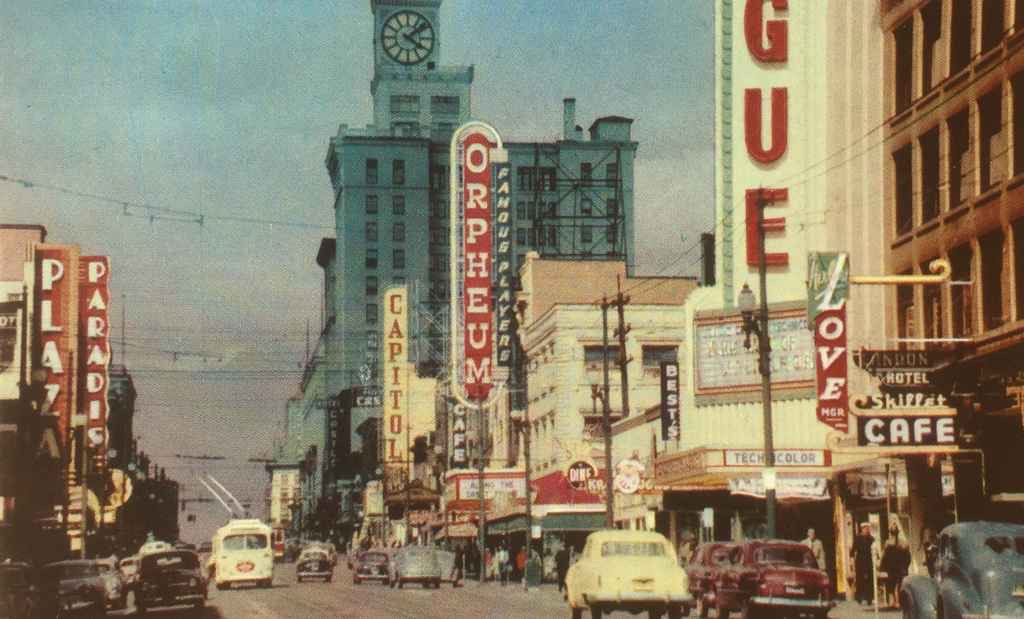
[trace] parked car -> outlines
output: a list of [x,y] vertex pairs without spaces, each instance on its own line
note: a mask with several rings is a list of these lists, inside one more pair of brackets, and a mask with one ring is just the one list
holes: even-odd
[[193,551],[181,549],[147,554],[141,558],[138,582],[135,593],[135,605],[138,613],[144,613],[147,609],[159,606],[190,605],[196,608],[204,607],[207,596],[207,583],[203,575],[198,555]]
[[136,554],[119,560],[118,567],[126,591],[133,590],[138,580],[139,563],[140,559]]
[[99,563],[89,560],[71,560],[47,564],[42,568],[37,586],[40,601],[44,602],[43,616],[52,616],[59,611],[75,611],[88,609],[92,612],[105,613],[107,595],[106,582],[101,573]]
[[409,545],[399,549],[392,558],[393,573],[391,585],[399,588],[408,583],[419,583],[425,588],[440,588],[441,570],[435,550],[424,546]]
[[380,581],[386,585],[390,584],[391,567],[389,554],[382,550],[361,552],[359,557],[353,568],[353,584],[358,585],[365,581]]
[[715,585],[714,600],[719,617],[727,617],[729,612],[740,609],[746,619],[777,614],[809,615],[817,619],[824,619],[834,603],[831,599],[831,584],[827,573],[819,569],[811,550],[805,545],[785,540],[751,540],[738,545],[729,551],[729,564],[720,569]]
[[105,600],[106,608],[114,610],[121,610],[127,607],[127,592],[115,558],[101,559],[96,560],[105,585]]
[[333,568],[328,553],[320,547],[309,547],[301,553],[296,563],[296,581],[301,582],[307,579],[316,578],[322,579],[329,584],[333,577]]
[[933,566],[934,577],[914,574],[903,579],[900,603],[906,619],[968,619],[981,616],[994,617],[1024,616],[1024,525],[981,521],[960,523],[948,526],[941,532],[938,542],[938,555]]
[[677,556],[669,541],[661,534],[654,532],[618,530],[604,530],[591,533],[577,562],[570,567],[566,577],[567,599],[574,619],[582,619],[584,608],[589,608],[592,617],[599,618],[603,613],[623,610],[634,614],[646,611],[653,617],[658,617],[667,612],[671,619],[678,619],[687,614],[693,599],[689,591],[686,573],[678,564]]
[[711,542],[699,545],[695,550],[689,562],[685,567],[688,579],[690,593],[694,597],[696,613],[703,619],[707,617],[709,608],[714,607],[714,599],[715,583],[722,567],[729,564],[729,553],[736,545],[729,542]]
[[32,568],[25,563],[7,561],[0,563],[0,617],[8,617],[12,619],[29,619],[35,616],[37,605],[33,582]]

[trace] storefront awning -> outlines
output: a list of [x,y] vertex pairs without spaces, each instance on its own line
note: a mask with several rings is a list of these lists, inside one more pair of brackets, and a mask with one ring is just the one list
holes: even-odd
[[544,517],[542,523],[543,529],[549,531],[591,531],[601,529],[605,527],[605,512],[588,512],[586,513],[571,513],[549,514]]

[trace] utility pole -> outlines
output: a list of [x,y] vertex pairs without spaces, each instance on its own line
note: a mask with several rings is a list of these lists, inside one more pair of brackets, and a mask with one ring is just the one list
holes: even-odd
[[478,495],[479,503],[478,526],[478,541],[480,556],[479,581],[482,585],[485,581],[485,565],[484,561],[485,545],[486,512],[485,508],[484,487],[485,468],[484,459],[483,427],[484,423],[484,408],[483,403],[477,403],[478,421],[477,439],[478,469]]
[[629,386],[627,365],[633,359],[626,354],[626,335],[632,328],[624,323],[624,306],[630,302],[630,297],[622,293],[621,278],[617,275],[617,294],[615,302],[618,316],[618,326],[614,332],[619,342],[618,363],[620,371],[621,381],[622,417],[624,418],[629,415],[630,408],[629,403]]
[[606,528],[614,528],[612,466],[612,449],[611,426],[609,404],[609,372],[608,333],[608,311],[610,304],[605,296],[601,302],[603,333],[603,375],[604,391],[602,397],[602,404],[605,462],[605,491],[606,513]]

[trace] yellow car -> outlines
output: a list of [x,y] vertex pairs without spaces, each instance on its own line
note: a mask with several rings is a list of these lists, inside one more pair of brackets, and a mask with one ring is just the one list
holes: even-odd
[[687,575],[679,565],[674,548],[664,536],[656,532],[617,530],[601,530],[590,534],[579,560],[570,567],[566,577],[567,597],[574,619],[582,619],[584,608],[590,608],[591,618],[600,618],[603,613],[621,610],[635,614],[647,610],[651,619],[661,618],[667,612],[669,619],[678,619],[687,615],[694,600],[689,591]]

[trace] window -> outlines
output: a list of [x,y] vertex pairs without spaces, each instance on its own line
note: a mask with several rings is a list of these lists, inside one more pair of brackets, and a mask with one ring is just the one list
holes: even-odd
[[400,137],[417,137],[420,133],[420,126],[419,122],[407,121],[401,122],[392,122],[392,135]]
[[435,96],[431,96],[431,114],[445,114],[458,115],[460,106],[460,98],[457,96]]
[[948,138],[949,142],[948,153],[948,160],[949,208],[951,209],[965,201],[968,195],[970,180],[969,154],[970,144],[968,111],[965,109],[950,117],[948,121]]
[[589,186],[592,181],[592,162],[581,162],[580,167],[580,175],[583,186]]
[[1024,73],[1020,73],[1011,79],[1013,107],[1012,112],[1013,134],[1013,175],[1024,173]]
[[642,365],[645,371],[649,368],[660,370],[660,366],[662,362],[678,362],[678,346],[672,345],[642,345]]
[[438,219],[446,219],[448,215],[449,206],[445,201],[439,201],[434,203],[434,217]]
[[376,324],[378,319],[377,310],[377,305],[374,303],[367,303],[365,307],[365,322],[368,324]]
[[379,349],[379,335],[376,330],[366,330],[366,348],[370,350],[375,350]]
[[[585,369],[592,370],[603,368],[604,348],[600,345],[584,345],[584,361]],[[619,353],[619,347],[616,345],[608,345],[608,357],[610,365],[616,363]]]
[[405,215],[405,195],[392,195],[392,209],[393,215]]
[[589,198],[581,198],[580,205],[580,211],[581,215],[586,216],[593,216],[593,201]]
[[448,181],[448,170],[447,166],[439,165],[431,165],[431,178],[430,185],[432,189],[443,189],[447,187]]
[[406,281],[405,277],[400,275],[392,276],[392,284],[396,286],[400,286],[405,285]]
[[374,215],[378,213],[378,195],[367,195],[365,199],[366,214],[370,215]]
[[542,226],[538,226],[537,229],[536,239],[538,247],[542,247],[545,245],[546,237],[546,227]]
[[366,241],[371,242],[376,242],[378,239],[378,230],[376,221],[367,221],[365,227],[365,235]]
[[405,268],[405,253],[404,249],[394,249],[393,251],[392,268],[396,270],[403,269]]
[[558,207],[557,202],[548,202],[546,212],[546,217],[553,218],[558,217]]
[[895,105],[895,113],[901,112],[911,106],[913,81],[912,77],[913,65],[913,16],[895,29],[894,33],[895,53],[894,81]]
[[611,541],[602,543],[601,552],[601,556],[620,556],[643,557],[660,557],[665,555],[665,544],[660,542],[640,542]]
[[528,244],[532,247],[537,246],[537,233],[536,228],[528,228]]
[[1015,289],[1017,304],[1017,314],[1016,319],[1020,320],[1024,319],[1024,219],[1019,219],[1013,223],[1012,229],[1013,233],[1014,260],[1015,268],[1014,272],[1015,280]]
[[981,51],[985,52],[997,46],[1001,41],[1003,37],[1005,26],[1005,21],[1004,8],[1005,0],[983,0],[982,5],[982,47]]
[[447,244],[449,238],[448,234],[448,230],[443,228],[439,228],[431,231],[431,242],[437,245],[442,245]]
[[[942,338],[944,331],[944,323],[942,301],[942,286],[922,286],[923,304],[923,338]],[[929,273],[929,260],[921,265],[921,273]]]
[[955,75],[968,65],[971,57],[972,7],[973,2],[962,2],[951,2],[951,30],[950,53],[950,76]]
[[894,189],[896,224],[896,232],[898,236],[911,230],[913,226],[913,191],[911,153],[911,147],[909,144],[892,153],[895,185]]
[[1006,151],[1002,121],[1002,105],[1001,88],[997,86],[995,90],[985,95],[978,100],[978,106],[980,131],[979,142],[980,176],[980,191],[983,192],[1005,179],[1006,159]]
[[517,167],[518,190],[529,190],[533,188],[534,180],[534,169],[529,167]]
[[1000,229],[984,235],[980,240],[980,245],[982,276],[982,309],[985,329],[992,329],[997,328],[1005,322],[1004,316],[1009,312],[1004,312],[1002,275],[1003,276],[1003,260],[1004,236]]
[[618,180],[619,176],[618,163],[610,163],[605,165],[605,176],[609,185]]
[[606,200],[607,215],[608,217],[615,218],[619,217],[619,206],[617,198],[610,198]]
[[366,279],[365,294],[369,297],[375,297],[378,293],[378,276],[367,276]]
[[447,266],[446,256],[443,254],[430,254],[430,269],[435,272],[440,273],[445,271]]
[[616,245],[618,241],[618,230],[616,224],[609,224],[606,229],[606,239],[609,245],[612,246]]
[[266,535],[252,534],[243,534],[239,535],[234,535],[226,536],[222,541],[222,548],[225,550],[235,551],[244,550],[258,550],[267,548],[268,544],[268,540]]
[[366,185],[377,185],[378,181],[378,163],[377,159],[367,159],[365,163],[366,181]]
[[536,219],[536,206],[534,202],[528,202],[528,220],[532,220]]
[[557,189],[557,180],[556,169],[553,167],[544,167],[539,169],[539,176],[540,188],[541,190],[554,191]]
[[934,127],[920,138],[922,196],[921,217],[922,224],[932,220],[938,215],[940,208],[939,175],[939,134],[938,127]]
[[524,201],[518,201],[517,204],[517,219],[522,220],[526,219],[526,206]]
[[432,138],[439,141],[448,141],[456,128],[454,123],[446,122],[434,122],[432,128]]
[[367,248],[366,252],[365,267],[368,268],[377,268],[378,264],[378,250],[375,248]]
[[941,34],[942,1],[936,0],[925,6],[922,10],[923,34],[923,52],[921,69],[922,89],[922,94],[928,93],[934,85],[942,81],[941,69],[940,64],[935,62],[936,53]]
[[[897,298],[897,327],[898,337],[903,338],[915,337],[914,306],[914,287],[909,285],[899,285],[896,290]],[[906,347],[901,343],[900,348]],[[904,275],[910,275],[909,272]]]
[[580,227],[581,237],[581,242],[588,244],[593,242],[593,233],[591,225],[584,225]]
[[524,228],[518,228],[517,231],[517,243],[521,245],[526,244],[527,240],[527,230]]
[[548,245],[557,248],[558,246],[558,230],[556,226],[550,226],[548,229]]
[[[953,337],[967,337],[973,335],[974,331],[973,322],[973,283],[962,285],[950,285],[951,297],[952,323]],[[952,250],[949,256],[952,269],[951,275],[953,282],[973,282],[972,271],[972,263],[973,259],[972,250],[970,244],[964,244]]]
[[405,164],[404,160],[397,159],[392,161],[392,183],[395,185],[401,185],[405,184]]
[[420,100],[418,96],[412,95],[392,95],[390,98],[391,114],[418,114],[420,110]]
[[755,562],[761,563],[780,564],[806,568],[817,569],[817,561],[809,549],[796,547],[780,547],[764,546],[756,551],[754,558]]
[[393,230],[392,239],[395,242],[405,242],[405,224],[401,222],[397,222],[392,225]]

